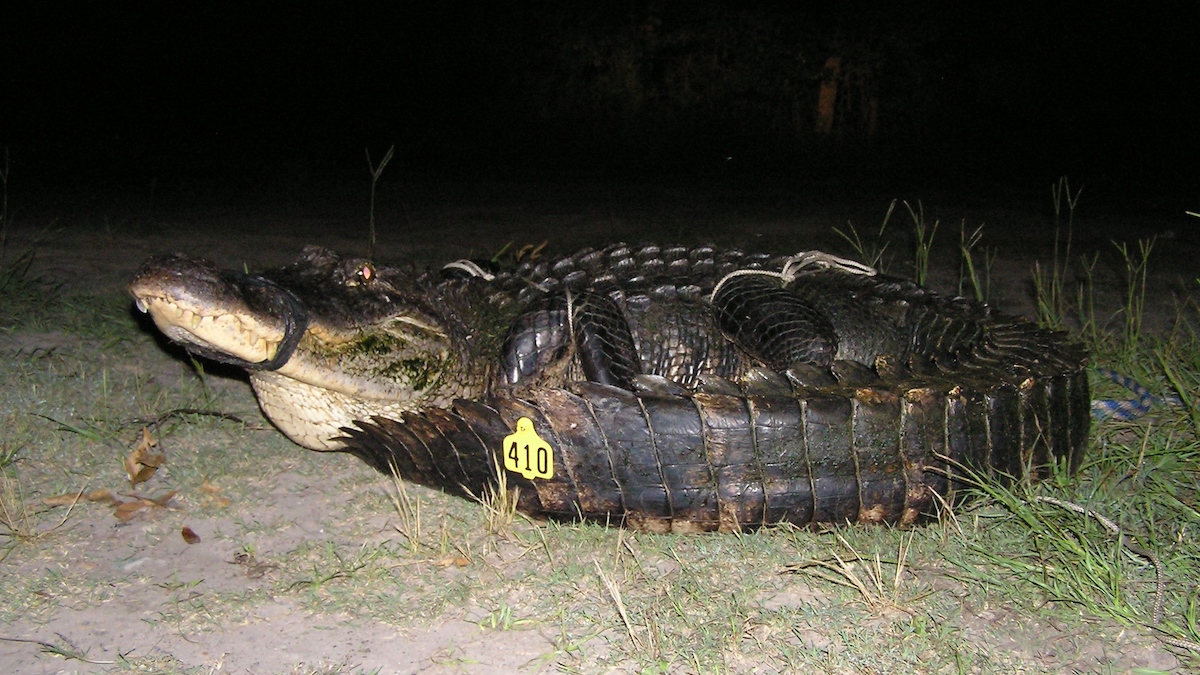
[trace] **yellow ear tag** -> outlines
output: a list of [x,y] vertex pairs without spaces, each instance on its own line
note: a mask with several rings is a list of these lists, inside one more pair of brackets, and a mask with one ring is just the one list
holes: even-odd
[[554,472],[553,453],[548,442],[538,436],[530,419],[523,417],[518,419],[515,432],[505,437],[503,449],[504,455],[504,465],[507,470],[522,474],[527,479],[541,478],[546,479],[553,478]]

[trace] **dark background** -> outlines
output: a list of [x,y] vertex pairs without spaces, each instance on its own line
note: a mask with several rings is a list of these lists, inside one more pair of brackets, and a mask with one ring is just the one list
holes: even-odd
[[[364,147],[377,158],[393,143],[397,154],[384,180],[603,180],[803,185],[936,185],[945,190],[996,191],[1035,185],[1041,193],[1060,174],[1087,185],[1092,203],[1173,213],[1200,208],[1197,180],[1195,25],[1187,15],[1140,7],[1106,8],[1107,3],[1022,9],[1013,3],[878,3],[684,0],[484,3],[443,0],[321,7],[283,2],[235,8],[214,3],[96,4],[82,10],[55,3],[7,4],[0,19],[0,144],[10,151],[10,193],[26,195],[85,190],[184,198],[197,194],[277,194],[294,198],[369,185]],[[819,129],[818,91],[832,81],[839,86],[831,129]],[[842,59],[836,76],[826,67],[830,56]]]

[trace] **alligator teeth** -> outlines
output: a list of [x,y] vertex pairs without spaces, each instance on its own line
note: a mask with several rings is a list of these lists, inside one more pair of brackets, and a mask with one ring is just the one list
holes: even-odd
[[136,308],[143,314],[148,312],[148,306],[146,302],[141,298],[135,298],[135,304]]

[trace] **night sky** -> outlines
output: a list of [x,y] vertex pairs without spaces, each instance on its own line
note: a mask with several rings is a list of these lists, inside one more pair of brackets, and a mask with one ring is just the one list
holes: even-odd
[[[399,170],[412,175],[461,179],[507,176],[674,180],[736,166],[738,176],[784,180],[837,176],[974,178],[981,184],[1014,180],[1043,183],[1065,173],[1108,191],[1196,196],[1200,209],[1194,22],[1161,10],[1105,9],[1106,3],[1018,11],[1013,3],[920,3],[644,1],[483,3],[442,0],[435,3],[395,2],[373,6],[272,3],[234,9],[215,3],[160,3],[143,6],[103,3],[82,11],[59,3],[9,3],[0,22],[0,145],[10,148],[12,181],[45,189],[143,190],[151,180],[163,194],[197,185],[243,184],[287,172],[325,187],[365,179],[364,146],[378,155],[395,143]],[[839,83],[830,128],[820,130],[822,82]],[[828,58],[838,56],[843,71],[831,80]]]

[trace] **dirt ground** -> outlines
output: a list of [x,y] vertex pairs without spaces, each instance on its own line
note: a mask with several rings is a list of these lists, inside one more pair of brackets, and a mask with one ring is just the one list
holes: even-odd
[[[396,539],[397,513],[384,494],[388,484],[352,458],[323,456],[294,447],[261,421],[245,381],[218,373],[207,384],[248,426],[212,423],[178,431],[163,443],[172,457],[185,452],[230,453],[190,459],[189,468],[163,472],[142,488],[146,495],[181,489],[170,510],[120,522],[100,505],[79,504],[60,535],[16,548],[0,565],[10,606],[0,614],[0,636],[26,641],[0,641],[0,670],[17,673],[115,672],[463,672],[480,673],[586,671],[599,662],[619,623],[583,642],[591,655],[581,660],[568,653],[554,627],[513,623],[504,630],[485,630],[496,609],[474,596],[444,598],[437,607],[400,605],[388,619],[354,609],[375,601],[369,595],[315,604],[303,591],[286,592],[271,552],[312,549],[312,569],[295,577],[302,584],[361,545]],[[845,194],[813,187],[803,195],[780,189],[724,191],[697,186],[663,187],[493,182],[466,185],[407,183],[380,203],[377,257],[433,264],[467,256],[486,256],[508,244],[549,242],[555,252],[612,240],[707,241],[759,250],[790,251],[819,248],[848,256],[853,251],[832,231],[851,221],[863,235],[875,233],[893,194]],[[366,201],[352,198],[233,205],[44,203],[13,213],[6,254],[36,249],[32,275],[61,284],[64,294],[103,298],[120,292],[138,265],[152,254],[179,251],[207,257],[225,266],[259,268],[285,264],[307,243],[358,254],[367,252]],[[1136,667],[1171,672],[1180,663],[1148,634],[1106,625],[1031,625],[999,604],[967,607],[961,612],[958,639],[975,636],[989,657],[965,672],[1127,672]],[[1053,226],[1049,198],[1014,201],[924,198],[927,221],[939,220],[933,286],[954,291],[960,226],[984,226],[983,245],[997,250],[990,272],[992,302],[1008,312],[1033,313],[1028,277],[1034,261],[1053,262]],[[1083,208],[1074,226],[1076,252],[1101,251],[1096,280],[1101,303],[1119,304],[1123,291],[1120,265],[1110,241],[1156,236],[1149,315],[1168,321],[1180,297],[1195,296],[1195,260],[1200,259],[1199,229],[1184,214],[1141,217],[1092,213]],[[54,352],[82,355],[61,368],[80,371],[80,396],[96,396],[98,373],[178,388],[192,367],[143,331],[135,358],[94,348],[87,339],[53,327],[0,335],[7,360]],[[828,672],[886,672],[878,665],[845,656],[852,644],[814,632],[799,637],[798,650],[830,651]],[[489,574],[489,565],[472,563],[459,569],[454,555],[424,561],[421,577],[452,586],[464,576]],[[902,210],[887,231],[893,273],[906,274],[912,226]],[[36,413],[62,420],[85,403],[43,398],[35,392],[6,415]],[[432,520],[440,513],[469,520],[479,507],[422,491]],[[778,672],[778,662],[758,661],[747,646],[726,659],[731,672]],[[822,591],[798,585],[763,602],[802,607]],[[508,563],[523,555],[500,544],[478,557]],[[244,605],[212,607],[204,599],[245,593]],[[92,476],[86,489],[122,487],[110,478]],[[45,479],[65,491],[82,489],[80,481]],[[180,535],[182,525],[191,528],[201,541],[193,544]],[[196,489],[211,470],[212,492]],[[332,558],[317,549],[326,544],[342,551]],[[224,475],[245,476],[236,487],[221,480]],[[68,645],[87,660],[63,658]],[[634,666],[618,663],[613,672],[630,672]],[[136,440],[135,428],[120,437]],[[121,454],[105,445],[99,453]]]

